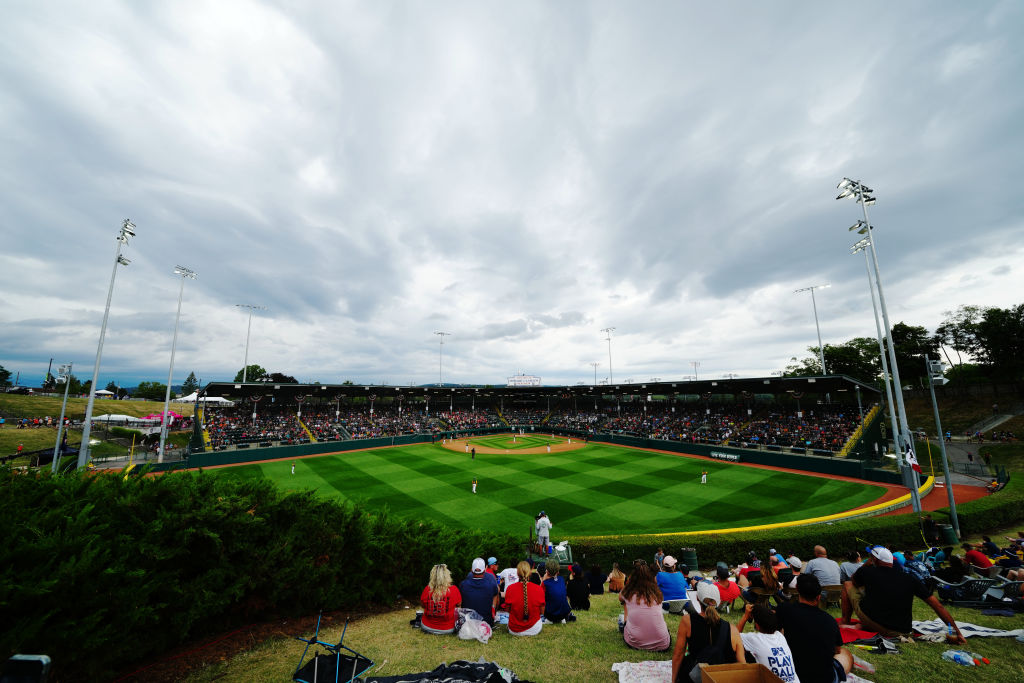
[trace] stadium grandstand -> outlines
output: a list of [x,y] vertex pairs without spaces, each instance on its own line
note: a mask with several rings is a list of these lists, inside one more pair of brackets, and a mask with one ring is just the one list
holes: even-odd
[[[572,386],[400,386],[272,383],[211,383],[197,394],[197,419],[190,452],[389,438],[419,435],[433,438],[508,430],[547,431],[598,438],[604,435],[826,456],[855,454],[854,442],[863,441],[867,424],[877,413],[878,389],[842,375],[811,377],[784,377]],[[204,405],[204,396],[220,396],[235,402],[231,407]],[[871,455],[869,448],[861,448],[861,455]]]

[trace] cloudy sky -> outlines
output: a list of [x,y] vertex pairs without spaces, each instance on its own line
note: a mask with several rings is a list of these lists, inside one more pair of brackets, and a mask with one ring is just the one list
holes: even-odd
[[841,177],[860,178],[877,192],[871,209],[891,320],[933,327],[959,304],[1010,306],[1024,301],[1024,194],[1019,187],[1024,156],[1024,5],[1019,2],[711,3],[533,2],[12,2],[4,5],[0,46],[0,269],[0,364],[38,386],[49,362],[73,361],[79,378],[91,377],[121,219],[130,218],[138,228],[116,280],[99,382],[166,381],[181,263],[200,275],[185,285],[173,383],[194,371],[203,381],[231,379],[244,360],[247,317],[239,302],[267,306],[253,318],[249,360],[303,381],[414,384],[438,381],[439,331],[445,331],[443,381],[498,384],[519,371],[568,385],[608,377],[608,326],[615,380],[660,378],[705,377],[769,375],[816,341],[810,296],[793,289],[830,282],[816,297],[825,342],[875,334],[863,256],[849,254],[859,204],[834,200]]

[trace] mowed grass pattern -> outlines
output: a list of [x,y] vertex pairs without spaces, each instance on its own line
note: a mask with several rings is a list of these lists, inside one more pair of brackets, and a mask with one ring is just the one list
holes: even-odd
[[[844,511],[871,502],[886,491],[879,486],[605,445],[590,445],[580,450],[548,454],[477,454],[475,458],[430,444],[348,453],[295,460],[296,474],[291,474],[292,461],[251,464],[213,470],[220,476],[271,478],[287,491],[313,489],[320,495],[359,502],[371,508],[388,508],[395,514],[422,519],[435,519],[455,527],[499,531],[526,530],[539,510],[546,510],[554,524],[553,538],[587,535],[681,532],[796,520]],[[700,485],[701,471],[708,470],[709,484]],[[479,482],[476,496],[470,490],[474,476]]]

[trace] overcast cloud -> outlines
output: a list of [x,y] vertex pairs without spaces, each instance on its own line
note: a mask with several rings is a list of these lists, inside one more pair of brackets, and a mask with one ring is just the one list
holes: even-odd
[[608,376],[608,348],[600,329],[611,326],[614,379],[679,378],[697,371],[703,377],[768,375],[816,342],[811,301],[796,288],[830,282],[816,297],[822,334],[827,344],[875,334],[863,258],[849,254],[860,206],[833,200],[843,175],[864,180],[879,198],[871,210],[891,319],[933,327],[959,304],[1009,306],[1024,301],[1024,195],[1019,188],[1024,154],[1024,5],[1018,2],[703,3],[219,2],[14,2],[4,8],[0,60],[0,220],[3,226],[0,364],[38,386],[50,360],[73,361],[79,378],[91,376],[120,220],[131,217],[139,233],[124,253],[133,263],[117,273],[99,385],[166,379],[179,282],[171,270],[180,262],[200,275],[185,285],[174,383],[193,371],[204,381],[231,379],[242,364],[247,318],[235,303],[266,305],[253,319],[249,361],[304,381],[415,384],[438,381],[438,331],[445,331],[444,381],[499,384],[518,371],[567,385]]

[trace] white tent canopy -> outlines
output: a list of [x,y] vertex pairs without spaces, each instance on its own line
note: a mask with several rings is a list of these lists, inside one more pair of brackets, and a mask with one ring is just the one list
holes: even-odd
[[92,417],[92,421],[96,423],[116,423],[120,424],[125,423],[136,423],[143,424],[160,423],[159,418],[151,419],[147,419],[121,414],[107,414]]
[[[207,404],[215,405],[230,406],[235,405],[232,401],[219,397],[203,397],[198,400]],[[194,392],[190,395],[174,399],[170,402],[175,403],[194,403],[197,399],[197,392]]]

